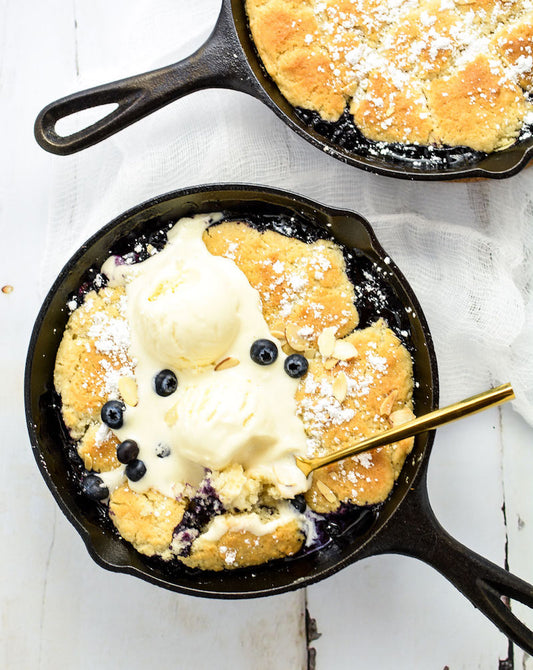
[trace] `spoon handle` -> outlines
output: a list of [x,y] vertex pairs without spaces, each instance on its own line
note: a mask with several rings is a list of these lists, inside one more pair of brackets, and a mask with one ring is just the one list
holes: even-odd
[[322,457],[310,458],[296,457],[296,464],[306,476],[311,472],[319,468],[347,457],[355,455],[370,449],[386,445],[427,431],[513,399],[515,397],[511,384],[507,383],[445,407],[416,418],[397,427],[383,432],[343,449]]

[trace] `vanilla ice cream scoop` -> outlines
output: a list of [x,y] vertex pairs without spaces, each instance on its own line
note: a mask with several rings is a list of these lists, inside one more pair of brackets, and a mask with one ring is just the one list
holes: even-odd
[[231,345],[239,331],[238,298],[224,275],[214,272],[213,265],[204,265],[200,268],[179,257],[149,278],[135,297],[136,304],[132,312],[136,327],[145,347],[163,367],[180,368],[203,366],[213,363],[224,354]]
[[228,374],[219,374],[212,383],[202,383],[190,387],[180,400],[176,428],[181,453],[188,458],[212,469],[221,469],[232,463],[238,463],[247,468],[261,462],[277,460],[283,450],[283,440],[280,440],[270,406],[251,380]]

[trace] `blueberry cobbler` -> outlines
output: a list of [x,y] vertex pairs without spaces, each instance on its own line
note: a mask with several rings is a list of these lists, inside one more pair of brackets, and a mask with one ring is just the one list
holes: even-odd
[[69,306],[72,310],[57,354],[54,382],[61,399],[63,419],[83,463],[81,485],[85,495],[106,509],[119,534],[143,554],[205,570],[222,570],[256,565],[307,550],[318,542],[322,520],[378,504],[387,498],[412,447],[412,438],[321,468],[307,479],[295,464],[295,457],[328,454],[365,437],[412,419],[413,370],[409,350],[379,312],[379,292],[371,321],[361,324],[357,306],[373,288],[349,280],[345,259],[348,252],[329,239],[305,241],[283,233],[213,214],[182,219],[165,231],[160,249],[150,248],[144,261],[131,254],[109,256],[98,275],[99,281]]
[[327,123],[349,118],[365,138],[377,142],[409,145],[464,146],[479,152],[494,152],[510,146],[519,138],[530,134],[533,120],[533,3],[529,0],[246,0],[250,29],[262,62],[282,93],[293,106],[316,112]]

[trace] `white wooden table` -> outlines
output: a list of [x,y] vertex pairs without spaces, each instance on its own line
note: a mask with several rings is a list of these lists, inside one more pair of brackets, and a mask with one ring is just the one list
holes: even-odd
[[[0,293],[0,411],[2,450],[0,479],[0,667],[5,670],[174,667],[270,670],[298,670],[309,666],[321,670],[414,670],[469,669],[496,670],[509,653],[508,640],[437,573],[415,560],[393,555],[360,561],[326,581],[305,590],[274,598],[233,602],[196,599],[168,592],[127,576],[108,573],[93,563],[76,533],[59,510],[39,474],[30,449],[23,412],[23,369],[30,332],[43,295],[37,290],[52,185],[51,168],[58,159],[38,149],[31,130],[38,110],[51,100],[78,89],[79,71],[93,73],[95,84],[123,74],[114,71],[114,35],[120,31],[129,0],[0,0],[0,127],[3,131],[0,168],[0,286],[12,285],[12,293]],[[429,473],[430,498],[440,521],[453,536],[482,555],[533,583],[533,431],[508,406],[443,429],[437,436]],[[533,669],[533,661],[516,647],[510,650],[515,669]],[[306,610],[321,636],[308,644],[306,637]],[[533,613],[516,608],[533,627]]]

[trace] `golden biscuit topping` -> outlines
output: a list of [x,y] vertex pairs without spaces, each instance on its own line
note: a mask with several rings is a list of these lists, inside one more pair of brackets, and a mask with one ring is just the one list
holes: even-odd
[[408,144],[465,145],[477,151],[491,152],[502,149],[513,143],[526,125],[533,123],[532,83],[533,79],[533,33],[532,6],[529,0],[319,0],[245,0],[251,32],[259,53],[267,70],[291,105],[317,111],[325,121],[337,121],[347,105],[356,125],[369,140]]

